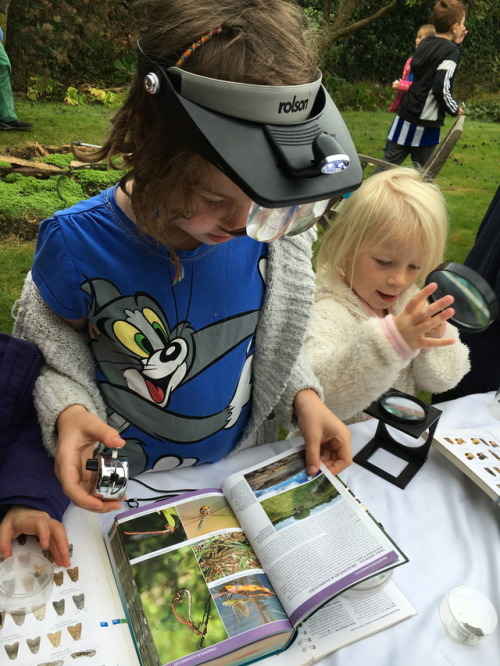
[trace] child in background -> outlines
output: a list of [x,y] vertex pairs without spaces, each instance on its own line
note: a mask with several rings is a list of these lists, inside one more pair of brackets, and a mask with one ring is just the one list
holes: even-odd
[[312,302],[314,282],[311,260],[314,225],[335,190],[349,191],[347,180],[355,170],[355,148],[352,168],[325,175],[311,163],[312,149],[305,152],[308,160],[279,167],[288,154],[279,137],[267,133],[268,126],[279,124],[283,135],[296,125],[329,123],[320,137],[327,141],[343,124],[320,85],[316,54],[305,39],[303,14],[297,6],[284,0],[204,0],[146,0],[140,3],[138,72],[125,103],[114,119],[110,138],[93,159],[124,160],[128,171],[117,186],[60,213],[40,225],[34,265],[23,290],[14,331],[40,345],[46,361],[35,393],[45,444],[55,456],[57,473],[68,496],[79,506],[96,511],[117,510],[119,502],[90,496],[91,473],[85,471],[85,459],[90,458],[96,441],[109,448],[123,447],[133,476],[147,469],[159,470],[216,461],[233,451],[277,439],[279,422],[289,429],[293,418],[305,439],[308,472],[316,473],[321,459],[337,474],[351,462],[349,429],[321,402],[321,389],[301,349]]
[[[412,57],[409,57],[405,63],[401,78],[393,81],[391,87],[398,92],[388,109],[389,112],[395,112],[399,107],[403,94],[411,86],[413,79],[413,75],[411,72],[411,63]],[[437,34],[433,24],[425,24],[418,29],[415,41],[415,47],[417,48],[421,41],[428,36]]]
[[58,566],[69,566],[69,551],[65,528],[61,522],[63,514],[69,503],[53,470],[53,460],[43,447],[32,396],[33,387],[43,360],[39,350],[31,343],[0,333],[0,413],[2,425],[0,441],[0,554],[4,557],[10,557],[12,549],[12,540],[21,534],[37,535],[42,546],[50,549]]
[[466,12],[465,7],[460,0],[438,0],[432,12],[431,21],[436,31],[436,35],[430,35],[419,44],[411,60],[412,84],[403,96],[388,134],[383,160],[400,165],[409,154],[415,167],[423,167],[430,158],[440,140],[440,129],[443,125],[446,113],[454,117],[461,115],[463,110],[452,96],[453,81],[460,55],[458,44],[462,43],[467,31],[464,24]]
[[456,328],[446,321],[454,315],[452,296],[444,296],[431,305],[426,301],[438,286],[434,282],[419,290],[416,285],[423,282],[426,275],[441,262],[447,239],[447,215],[443,198],[436,184],[423,182],[417,170],[399,167],[372,176],[349,198],[325,235],[318,255],[316,296],[305,346],[312,366],[324,390],[326,404],[345,422],[350,423],[365,419],[363,410],[383,393],[392,388],[415,395],[416,388],[436,394],[455,386],[469,369],[468,350],[459,340]]

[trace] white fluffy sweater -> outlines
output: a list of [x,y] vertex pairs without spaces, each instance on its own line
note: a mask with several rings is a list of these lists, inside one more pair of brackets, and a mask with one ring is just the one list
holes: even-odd
[[[323,387],[326,403],[344,422],[351,423],[367,418],[363,410],[387,390],[394,388],[414,395],[417,388],[427,392],[438,393],[453,388],[469,370],[468,348],[458,340],[458,330],[453,325],[447,324],[446,337],[456,337],[454,345],[423,350],[412,358],[405,357],[386,334],[380,318],[368,314],[358,296],[339,279],[332,290],[326,287],[317,288],[309,327],[305,342],[305,349],[315,373]],[[398,314],[417,289],[410,289],[394,304],[393,313]]]

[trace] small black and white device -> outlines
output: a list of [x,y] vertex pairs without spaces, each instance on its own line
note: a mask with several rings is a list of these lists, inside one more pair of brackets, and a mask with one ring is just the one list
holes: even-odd
[[97,448],[93,458],[89,458],[86,463],[86,469],[89,471],[97,472],[96,482],[94,491],[103,499],[117,499],[121,500],[125,495],[127,485],[129,476],[129,468],[128,459],[123,456],[118,456],[118,450],[114,449],[111,453],[101,453]]

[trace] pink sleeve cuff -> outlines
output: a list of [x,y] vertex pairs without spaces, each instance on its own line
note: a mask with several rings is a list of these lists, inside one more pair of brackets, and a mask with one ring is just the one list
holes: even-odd
[[390,314],[379,320],[380,321],[382,328],[388,340],[396,352],[400,355],[403,360],[409,360],[417,356],[419,352],[418,350],[414,350],[409,346],[401,335],[394,321],[394,315]]

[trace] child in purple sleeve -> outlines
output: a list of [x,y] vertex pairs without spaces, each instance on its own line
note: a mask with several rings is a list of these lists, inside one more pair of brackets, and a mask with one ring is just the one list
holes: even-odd
[[63,514],[69,503],[54,472],[54,462],[43,446],[32,397],[33,388],[43,361],[41,353],[34,344],[0,333],[0,418],[2,425],[0,437],[0,554],[4,557],[11,556],[11,540],[22,534],[37,534],[42,546],[51,550],[57,564],[69,567],[69,549],[65,529],[61,521]]

